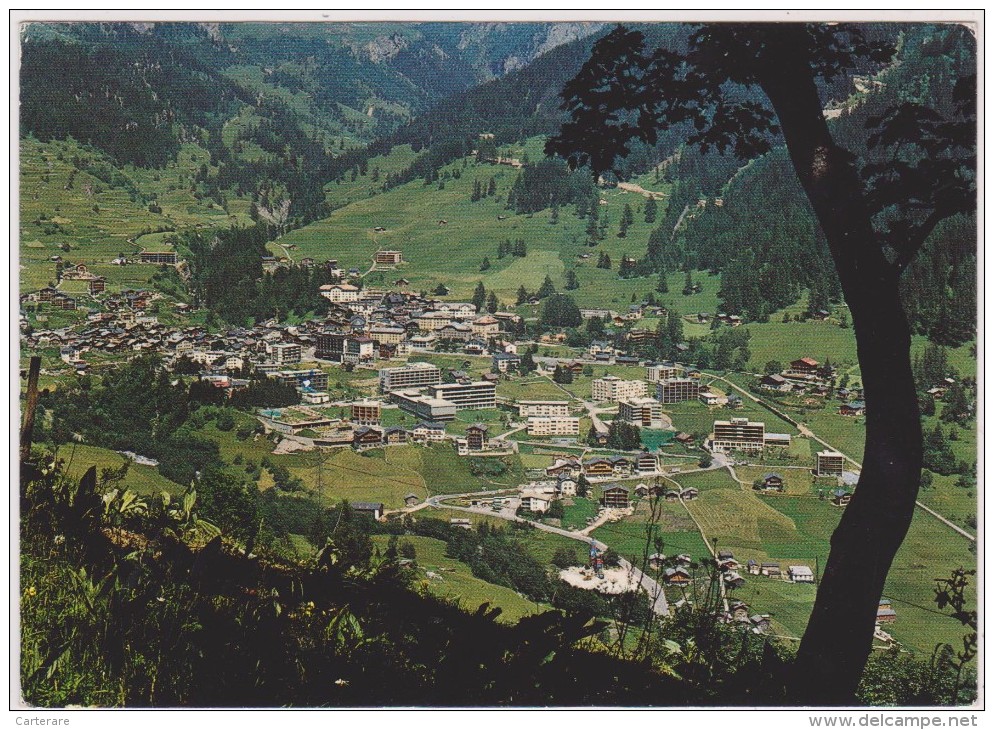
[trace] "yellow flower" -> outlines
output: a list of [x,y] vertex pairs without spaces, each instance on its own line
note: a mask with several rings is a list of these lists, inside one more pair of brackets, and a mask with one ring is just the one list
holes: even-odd
[[36,586],[30,586],[26,591],[27,596],[32,597],[33,597],[37,595],[37,591],[35,587]]

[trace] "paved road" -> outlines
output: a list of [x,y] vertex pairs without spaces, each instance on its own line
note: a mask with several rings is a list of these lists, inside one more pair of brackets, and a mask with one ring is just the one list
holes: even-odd
[[[809,429],[764,401],[723,377],[714,376],[745,395],[758,404],[777,415],[795,424],[801,434],[818,442],[827,448],[838,452],[848,461],[861,470],[863,465],[814,433]],[[949,520],[935,510],[916,500],[916,506],[937,519],[958,533],[972,542],[976,542],[976,537]]]
[[[429,498],[425,504],[435,507],[497,517],[510,521],[526,523],[540,530],[559,535],[588,544],[593,543],[601,552],[609,547],[604,543],[580,532],[570,531],[519,517],[506,508],[498,513],[486,508],[461,507],[441,503],[443,499],[448,500],[456,498],[478,496],[493,496],[494,492],[478,492],[455,495],[439,495]],[[653,610],[657,615],[669,616],[669,608],[662,586],[649,576],[626,560],[622,558],[619,565],[637,579],[652,601]]]

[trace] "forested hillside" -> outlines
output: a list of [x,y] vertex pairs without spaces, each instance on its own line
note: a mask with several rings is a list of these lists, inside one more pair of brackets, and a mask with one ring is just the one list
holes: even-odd
[[[770,312],[796,300],[804,289],[810,290],[810,311],[827,308],[831,301],[838,301],[839,289],[821,232],[782,147],[746,166],[718,188],[713,179],[690,171],[677,173],[678,184],[664,225],[674,224],[686,205],[692,208],[700,197],[701,209],[692,211],[681,230],[666,232],[676,259],[722,273],[721,301],[724,311],[762,322]],[[951,109],[952,80],[968,75],[976,62],[962,36],[969,32],[963,27],[914,27],[901,33],[895,62],[875,77],[861,80],[862,91],[849,97],[832,123],[833,133],[867,164],[882,161],[880,151],[867,149],[866,142],[873,120],[892,107],[908,101],[920,102],[939,110]],[[906,307],[915,330],[947,345],[959,345],[970,339],[975,328],[976,294],[976,237],[974,220],[952,219],[934,232],[922,254],[905,275]],[[701,167],[711,177],[717,167],[712,156]]]

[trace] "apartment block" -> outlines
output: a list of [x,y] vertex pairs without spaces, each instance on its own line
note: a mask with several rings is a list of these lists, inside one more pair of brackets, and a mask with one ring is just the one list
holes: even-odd
[[437,366],[429,363],[416,362],[401,367],[385,368],[379,370],[381,392],[387,392],[400,389],[406,389],[432,386],[441,383],[441,371]]
[[652,428],[661,428],[663,416],[661,404],[653,398],[645,397],[643,398],[635,398],[619,401],[619,407],[618,418],[641,427]]
[[579,435],[579,417],[558,416],[556,417],[528,417],[527,422],[527,432],[529,436],[574,436]]
[[661,381],[657,384],[657,398],[661,403],[668,404],[699,399],[700,390],[700,383],[698,380],[689,378],[674,378]]
[[496,408],[496,383],[483,381],[479,381],[466,384],[457,383],[437,385],[431,387],[433,398],[441,399],[455,404],[458,410]]
[[718,452],[726,452],[734,450],[755,453],[762,452],[765,442],[765,422],[752,422],[745,418],[734,418],[729,421],[719,420],[714,421],[714,429],[712,449]]
[[615,376],[609,375],[592,381],[592,396],[595,401],[619,401],[625,399],[645,397],[647,393],[647,385],[645,381],[639,380],[623,380]]
[[845,457],[839,452],[828,450],[817,452],[816,469],[817,476],[838,476],[842,475],[845,465]]
[[519,417],[523,418],[536,417],[544,417],[565,416],[569,416],[569,405],[568,401],[558,401],[528,400],[518,402],[519,412]]

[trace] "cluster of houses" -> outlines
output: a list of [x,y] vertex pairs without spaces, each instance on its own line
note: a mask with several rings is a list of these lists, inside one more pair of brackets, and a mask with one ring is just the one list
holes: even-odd
[[769,374],[762,377],[756,385],[759,389],[776,393],[823,398],[830,398],[834,395],[841,403],[838,410],[839,414],[852,417],[865,415],[865,406],[862,389],[833,388],[832,384],[836,374],[836,368],[829,364],[822,364],[810,357],[804,357],[791,362],[788,367],[780,373]]
[[[479,313],[473,303],[445,301],[425,298],[414,292],[364,288],[345,282],[321,285],[319,293],[331,303],[328,322],[322,327],[321,336],[315,343],[316,357],[340,363],[349,362],[356,364],[440,349],[455,350],[474,355],[495,354],[516,356],[516,347],[506,339],[507,334],[515,332],[522,323],[520,316],[509,312]],[[518,366],[511,358],[502,358],[493,364],[503,373]],[[403,286],[408,282],[401,278],[394,285]]]

